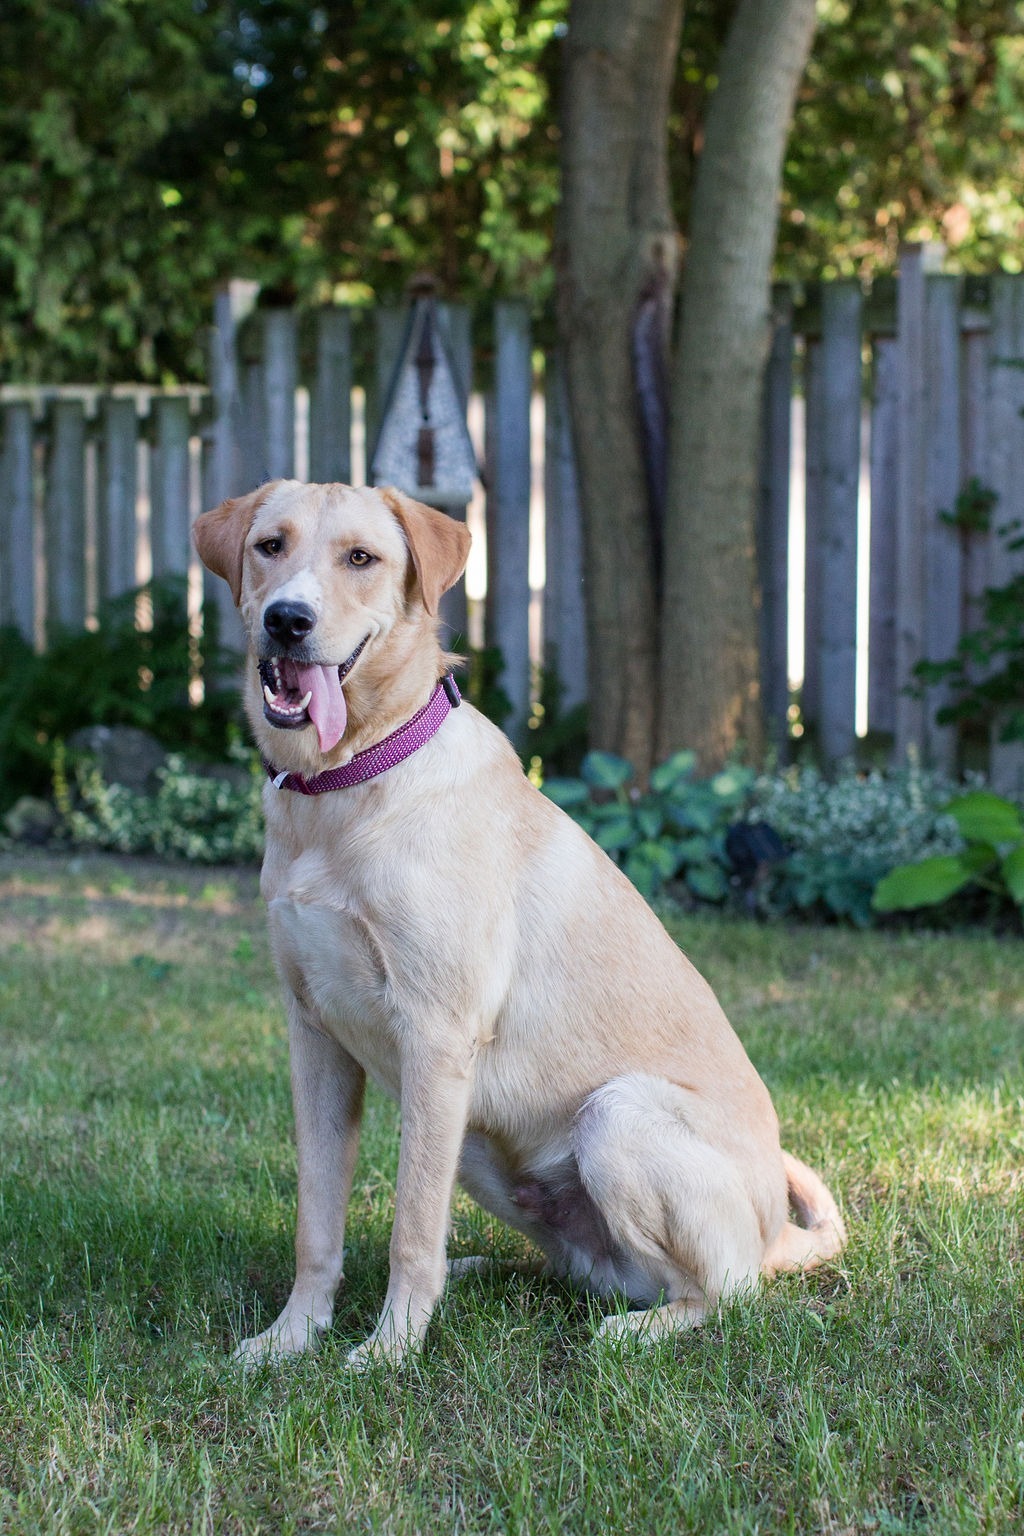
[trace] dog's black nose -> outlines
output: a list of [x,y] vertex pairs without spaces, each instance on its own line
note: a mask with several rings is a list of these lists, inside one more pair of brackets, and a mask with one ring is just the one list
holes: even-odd
[[316,621],[315,611],[307,603],[292,601],[280,601],[269,605],[264,617],[264,626],[269,635],[278,643],[286,646],[303,640],[314,628]]

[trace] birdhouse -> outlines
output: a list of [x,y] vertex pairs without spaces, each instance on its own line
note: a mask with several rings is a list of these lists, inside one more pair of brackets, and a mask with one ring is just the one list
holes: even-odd
[[369,475],[372,484],[394,486],[420,501],[450,511],[464,508],[471,499],[479,472],[466,421],[466,405],[442,331],[432,284],[421,283],[415,288],[397,363],[390,382]]

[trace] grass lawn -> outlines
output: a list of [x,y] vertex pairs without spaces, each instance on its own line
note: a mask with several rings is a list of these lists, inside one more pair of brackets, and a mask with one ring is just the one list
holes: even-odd
[[[852,1236],[841,1266],[781,1280],[699,1331],[641,1348],[592,1341],[598,1309],[543,1280],[499,1273],[472,1278],[449,1295],[420,1360],[396,1371],[345,1372],[344,1351],[368,1331],[384,1291],[397,1144],[394,1108],[371,1097],[350,1218],[348,1276],[334,1332],[314,1358],[242,1378],[225,1360],[234,1338],[273,1316],[290,1288],[295,1190],[285,1038],[253,875],[118,861],[0,857],[0,1532],[509,1532],[764,1533],[1021,1532],[1024,1523],[1024,946],[979,935],[859,934],[692,919],[673,930],[716,989],[777,1101],[787,1146],[820,1169],[839,1196]],[[524,1257],[527,1245],[457,1197],[450,1251]]]

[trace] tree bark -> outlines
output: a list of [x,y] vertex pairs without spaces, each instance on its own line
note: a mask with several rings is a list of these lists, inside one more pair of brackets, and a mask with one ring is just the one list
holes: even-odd
[[[633,349],[652,344],[651,304],[667,314],[677,264],[677,241],[669,195],[666,126],[682,16],[682,0],[572,0],[564,72],[562,192],[558,246],[559,324],[566,365],[583,516],[591,686],[590,731],[592,744],[628,757],[644,776],[651,765],[657,714],[658,602],[649,487],[658,478],[649,436],[640,431]],[[648,381],[659,370],[644,369]]]
[[816,0],[740,0],[722,55],[718,84],[709,106],[704,147],[697,171],[683,290],[680,337],[674,364],[660,677],[659,758],[685,746],[696,750],[703,770],[712,770],[737,748],[756,758],[764,742],[759,693],[758,604],[755,528],[762,380],[769,338],[770,284],[784,152],[797,90],[813,37]]

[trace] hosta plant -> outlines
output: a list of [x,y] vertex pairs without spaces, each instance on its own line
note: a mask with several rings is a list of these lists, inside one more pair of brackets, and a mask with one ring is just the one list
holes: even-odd
[[872,903],[875,910],[882,913],[938,906],[967,887],[975,884],[1000,896],[1008,897],[1024,911],[1024,821],[1017,806],[990,791],[975,790],[951,800],[943,810],[955,820],[965,844],[962,850],[895,867],[878,883]]
[[748,769],[730,766],[707,780],[695,780],[696,754],[680,751],[654,769],[645,792],[635,785],[633,765],[613,754],[593,751],[584,758],[579,778],[548,778],[543,783],[543,791],[574,818],[615,861],[646,898],[654,897],[668,881],[683,881],[693,897],[718,904],[729,894],[729,861],[725,849],[725,834],[746,800],[754,777]]

